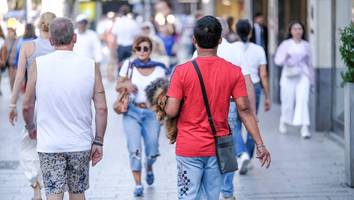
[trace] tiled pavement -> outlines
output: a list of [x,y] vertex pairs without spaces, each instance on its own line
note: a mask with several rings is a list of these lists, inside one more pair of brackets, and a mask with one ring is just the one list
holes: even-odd
[[[272,164],[269,170],[260,168],[257,160],[252,162],[252,168],[246,176],[237,176],[234,181],[238,200],[292,200],[296,199],[303,200],[354,200],[354,190],[344,186],[344,152],[342,147],[328,139],[325,134],[315,134],[311,140],[302,140],[294,128],[286,135],[280,135],[277,130],[279,114],[279,107],[275,105],[270,113],[260,113],[260,124],[264,139],[272,154]],[[108,125],[106,135],[103,161],[96,167],[91,169],[90,188],[87,192],[88,199],[101,200],[126,200],[133,199],[132,192],[134,186],[128,165],[128,158],[125,141],[125,137],[122,131],[121,117],[117,116],[110,108]],[[19,150],[23,123],[21,119],[14,128],[10,126],[7,119],[7,107],[9,100],[8,81],[5,77],[2,85],[4,96],[0,97],[0,200],[30,200],[32,193],[19,164]],[[145,196],[137,199],[154,200],[176,199],[176,169],[174,151],[174,147],[168,144],[162,132],[160,142],[160,148],[161,154],[155,166],[156,181],[153,187],[145,187]],[[108,103],[110,107],[115,97],[113,83],[105,83],[108,99]]]

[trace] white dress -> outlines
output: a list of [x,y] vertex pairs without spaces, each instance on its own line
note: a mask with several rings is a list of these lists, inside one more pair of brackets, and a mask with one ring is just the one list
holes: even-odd
[[314,79],[313,74],[314,74],[313,70],[311,54],[309,43],[304,40],[297,44],[293,39],[287,39],[280,44],[275,56],[275,63],[283,68],[280,81],[281,93],[281,122],[296,126],[310,126],[309,107],[308,105],[310,86]]

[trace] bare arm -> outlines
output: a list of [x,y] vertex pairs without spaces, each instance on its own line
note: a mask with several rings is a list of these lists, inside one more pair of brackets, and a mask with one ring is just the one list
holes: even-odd
[[173,118],[177,116],[179,112],[180,108],[181,101],[175,98],[171,97],[169,97],[166,104],[165,109],[165,111],[168,117]]
[[9,120],[12,125],[13,125],[17,118],[17,115],[16,106],[20,91],[21,84],[23,81],[25,76],[26,68],[26,59],[27,55],[26,54],[26,49],[28,48],[27,44],[24,44],[22,48],[20,50],[19,60],[14,84],[10,101],[10,105]]
[[27,130],[28,130],[31,139],[35,139],[36,129],[35,123],[34,120],[35,97],[35,92],[37,76],[37,67],[35,62],[33,62],[28,75],[28,81],[23,103],[23,115]]
[[28,47],[27,44],[24,44],[20,51],[19,60],[17,68],[16,76],[12,93],[11,100],[11,104],[16,104],[19,96],[21,84],[23,81],[25,76],[26,68],[26,57],[27,59],[26,51]]
[[248,97],[250,104],[250,108],[251,110],[255,115],[256,111],[256,104],[255,91],[253,83],[251,79],[250,75],[245,75],[244,77],[246,85],[247,95],[248,93]]
[[263,87],[265,98],[265,109],[266,111],[270,110],[271,106],[271,102],[269,86],[268,75],[267,68],[265,64],[260,66],[260,73],[261,83]]
[[268,168],[270,164],[271,160],[270,155],[268,151],[264,145],[257,123],[255,116],[250,107],[250,105],[249,100],[245,97],[238,97],[235,101],[241,120],[249,133],[250,133],[252,137],[256,144],[257,156],[260,159],[262,167],[264,164]]
[[95,77],[94,94],[93,99],[96,112],[95,118],[96,128],[96,134],[95,138],[99,140],[101,142],[103,142],[103,140],[107,124],[107,109],[106,98],[100,70],[98,66],[95,66]]

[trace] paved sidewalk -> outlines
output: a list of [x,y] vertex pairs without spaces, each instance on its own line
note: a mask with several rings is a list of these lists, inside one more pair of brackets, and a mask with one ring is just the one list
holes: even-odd
[[[237,176],[234,181],[238,200],[292,200],[296,199],[305,200],[354,200],[354,190],[344,186],[344,152],[343,148],[329,140],[322,134],[315,134],[311,140],[302,140],[295,129],[286,135],[280,135],[277,130],[279,114],[279,107],[275,105],[270,113],[260,113],[260,124],[264,139],[272,154],[272,164],[270,169],[260,169],[258,161],[254,160],[252,164],[253,167],[246,176]],[[113,83],[105,83],[108,98],[109,112],[108,126],[105,140],[104,159],[97,167],[91,169],[90,188],[87,192],[88,199],[101,200],[125,200],[134,199],[132,192],[134,186],[128,163],[128,157],[124,134],[122,129],[121,118],[114,113],[111,108],[115,96]],[[9,102],[8,80],[4,79],[2,85],[4,96],[0,97],[0,137],[2,141],[0,147],[0,200],[31,200],[32,192],[19,165],[19,152],[23,123],[21,118],[15,127],[10,126],[7,119],[7,106]],[[176,199],[176,168],[174,150],[174,146],[169,145],[162,131],[160,139],[160,148],[161,154],[155,166],[156,181],[153,187],[145,187],[145,197],[136,199],[157,200]]]

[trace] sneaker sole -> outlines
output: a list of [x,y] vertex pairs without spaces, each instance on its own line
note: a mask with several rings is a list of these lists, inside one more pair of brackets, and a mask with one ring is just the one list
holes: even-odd
[[250,161],[251,160],[245,160],[241,166],[239,170],[239,174],[241,175],[245,175],[248,171],[248,165]]

